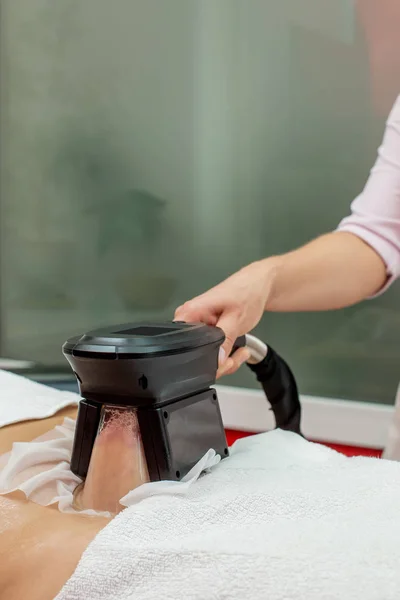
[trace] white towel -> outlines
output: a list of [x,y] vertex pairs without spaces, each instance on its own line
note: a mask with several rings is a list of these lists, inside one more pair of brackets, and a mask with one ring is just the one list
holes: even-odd
[[74,393],[56,390],[47,386],[31,381],[28,379],[0,369],[0,428],[10,424],[33,419],[40,419],[52,416],[65,407],[76,404],[79,400],[79,396]]
[[[197,481],[198,471],[188,485],[142,486],[125,497],[123,502],[130,506],[107,526],[88,547],[75,572],[58,596],[56,600],[134,600],[180,600],[238,600],[248,599],[299,600],[398,600],[400,587],[400,463],[364,458],[348,459],[324,447],[309,443],[289,433],[277,431],[238,441],[234,446],[231,456]],[[0,370],[0,426],[33,418],[44,418],[77,401],[78,395],[57,391]],[[53,447],[60,453],[58,465],[67,477],[73,421],[65,420],[66,430],[57,429],[63,440]],[[18,446],[22,465],[27,447]]]
[[[28,499],[43,506],[58,504],[60,512],[76,512],[73,507],[73,491],[82,480],[71,472],[70,463],[75,427],[75,421],[69,418],[65,418],[63,424],[29,442],[15,442],[10,452],[0,456],[0,495],[9,493],[16,490],[22,491]],[[95,511],[84,511],[88,514],[95,514]]]
[[223,461],[189,488],[186,495],[159,495],[138,500],[108,524],[87,548],[75,572],[55,600],[213,600],[397,600],[400,596],[400,463],[368,458],[347,458],[327,448],[306,441],[294,434],[277,430],[235,442],[230,459]]

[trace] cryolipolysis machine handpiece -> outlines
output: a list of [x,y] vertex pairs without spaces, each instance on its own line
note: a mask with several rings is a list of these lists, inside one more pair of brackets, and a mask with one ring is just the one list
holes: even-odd
[[[81,478],[86,476],[101,417],[106,406],[126,407],[133,411],[139,428],[150,480],[181,479],[211,447],[223,458],[229,455],[217,394],[212,387],[216,378],[219,348],[224,341],[222,329],[201,324],[169,322],[157,323],[124,324],[96,330],[67,340],[62,349],[77,378],[82,399],[79,405],[70,469]],[[277,427],[300,433],[300,404],[295,380],[288,366],[274,351],[252,335],[247,335],[238,339],[234,347],[247,346],[251,355],[248,364],[263,387],[275,417]]]

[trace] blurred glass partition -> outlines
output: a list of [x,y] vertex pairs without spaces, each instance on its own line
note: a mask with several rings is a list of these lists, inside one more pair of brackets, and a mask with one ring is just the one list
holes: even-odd
[[[60,348],[65,338],[99,325],[145,319],[172,318],[175,307],[252,260],[292,248],[336,226],[364,185],[382,137],[385,119],[400,88],[400,3],[396,0],[373,0],[217,0],[1,0],[1,355],[34,361],[51,370],[66,367]],[[266,315],[258,333],[290,362],[303,393],[391,403],[399,375],[398,363],[400,332],[399,287],[395,287],[381,299],[342,311],[322,314]],[[225,382],[248,387],[256,384],[244,370]]]

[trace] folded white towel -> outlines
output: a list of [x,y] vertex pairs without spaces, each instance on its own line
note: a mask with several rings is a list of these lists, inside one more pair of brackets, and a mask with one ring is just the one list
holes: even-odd
[[40,419],[52,416],[65,407],[76,404],[79,400],[79,395],[69,392],[59,391],[44,385],[31,381],[28,379],[0,369],[0,428],[13,423],[34,419]]
[[[218,600],[268,599],[283,600],[398,600],[400,587],[400,463],[364,458],[348,459],[324,447],[309,443],[293,434],[276,431],[236,442],[231,456],[197,481],[198,471],[190,478],[189,485],[147,484],[128,494],[123,502],[130,506],[101,531],[85,552],[75,572],[58,596],[56,600],[151,600]],[[44,418],[77,401],[78,395],[56,391],[0,370],[0,426],[33,418]],[[53,447],[54,468],[67,477],[73,427],[73,422],[67,420],[58,430],[59,440]],[[16,445],[13,475],[25,464],[25,475],[32,468],[26,446]],[[43,493],[31,479],[25,491]],[[208,456],[205,463],[215,464],[215,457]],[[40,457],[40,448],[36,447],[36,457]]]
[[400,463],[364,458],[347,458],[327,448],[310,443],[291,433],[275,431],[238,441],[233,447],[231,457],[223,461],[188,489],[186,495],[161,495],[134,500],[134,504],[121,513],[100,532],[85,552],[74,574],[55,600],[181,600],[242,600],[247,597],[253,600],[397,600],[400,596]]

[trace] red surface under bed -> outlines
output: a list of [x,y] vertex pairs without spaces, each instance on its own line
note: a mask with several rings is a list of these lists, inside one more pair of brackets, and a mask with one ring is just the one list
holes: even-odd
[[[382,453],[382,449],[372,449],[357,447],[347,446],[322,442],[318,441],[320,443],[332,448],[337,451],[342,453],[347,456],[361,456],[380,457]],[[238,439],[252,435],[252,433],[233,430],[226,430],[226,435],[229,447]]]

